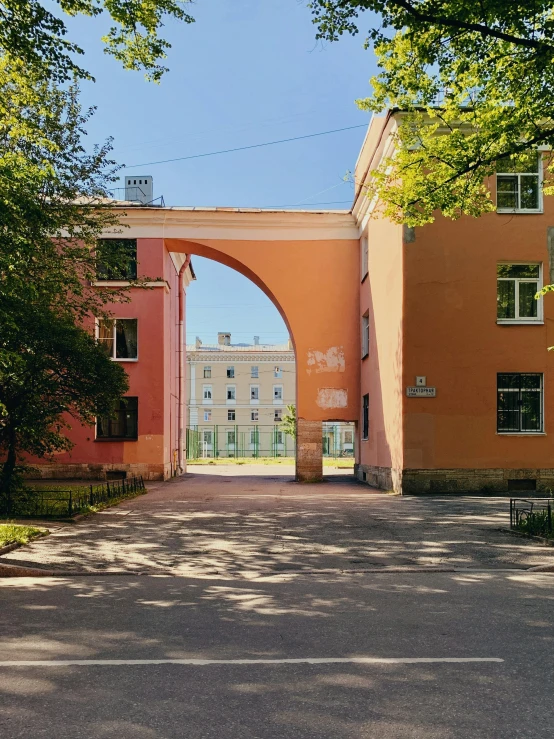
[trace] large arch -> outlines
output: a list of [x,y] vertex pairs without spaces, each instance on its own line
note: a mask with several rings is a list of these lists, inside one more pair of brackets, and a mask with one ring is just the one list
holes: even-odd
[[125,214],[131,236],[162,239],[167,252],[206,257],[233,268],[254,282],[274,303],[289,329],[296,355],[297,441],[296,467],[297,479],[305,481],[322,479],[322,421],[357,421],[359,414],[360,335],[359,322],[359,244],[356,227],[349,213],[313,213],[224,210],[151,209],[141,208]]

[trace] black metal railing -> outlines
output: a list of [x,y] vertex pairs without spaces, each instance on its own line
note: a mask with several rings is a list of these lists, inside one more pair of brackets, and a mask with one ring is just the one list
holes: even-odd
[[527,534],[531,536],[541,536],[549,538],[553,537],[553,516],[554,498],[510,498],[510,528],[516,531]]
[[23,494],[16,497],[7,503],[0,504],[0,515],[23,517],[50,518],[66,518],[91,509],[99,505],[109,503],[122,498],[130,497],[145,491],[143,476],[134,477],[111,481],[99,484],[67,489],[42,489],[28,490]]

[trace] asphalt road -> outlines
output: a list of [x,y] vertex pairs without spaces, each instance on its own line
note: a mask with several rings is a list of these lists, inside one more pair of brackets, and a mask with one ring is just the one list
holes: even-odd
[[[0,736],[4,739],[39,737],[58,739],[189,739],[349,739],[371,737],[377,739],[479,739],[542,738],[553,736],[554,716],[552,696],[554,575],[497,570],[450,573],[284,573],[252,578],[137,576],[83,576],[48,579],[13,578],[0,581]],[[397,659],[396,663],[326,661],[334,659]],[[159,664],[160,660],[200,660],[204,663]],[[458,662],[405,662],[424,659],[462,659]],[[81,662],[63,665],[60,660]]]

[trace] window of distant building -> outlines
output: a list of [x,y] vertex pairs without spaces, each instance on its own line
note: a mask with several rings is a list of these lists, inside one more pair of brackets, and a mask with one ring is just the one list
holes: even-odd
[[204,366],[203,371],[203,377],[206,378],[211,378],[211,366]]
[[497,322],[502,323],[525,323],[542,322],[542,299],[536,300],[535,295],[542,287],[541,272],[541,263],[503,263],[497,265]]
[[227,402],[236,400],[236,386],[234,385],[227,385],[226,388],[226,396]]
[[282,378],[283,374],[283,372],[282,367],[276,366],[274,368],[274,377],[277,378]]
[[275,409],[274,412],[274,421],[277,422],[281,422],[282,420],[282,409]]
[[283,386],[281,385],[274,385],[273,388],[273,402],[276,403],[280,403],[283,399]]
[[543,375],[539,373],[498,373],[497,378],[497,432],[502,433],[543,433]]
[[207,422],[211,421],[212,419],[212,414],[211,410],[207,411],[204,411],[204,421]]
[[251,411],[251,421],[257,422],[259,419],[259,412],[257,409]]
[[229,409],[227,412],[227,420],[230,421],[235,421],[236,419],[236,411],[233,409]]
[[203,387],[203,403],[207,404],[211,404],[212,402],[212,385],[210,384],[204,384]]
[[235,371],[234,366],[229,366],[228,368],[227,366],[226,374],[227,378],[234,378],[235,376]]
[[258,378],[259,376],[259,367],[257,366],[251,366],[251,378]]

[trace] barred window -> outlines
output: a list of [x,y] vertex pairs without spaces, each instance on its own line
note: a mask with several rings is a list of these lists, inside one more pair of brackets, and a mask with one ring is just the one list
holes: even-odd
[[543,375],[539,373],[498,373],[497,378],[497,432],[502,433],[543,433]]

